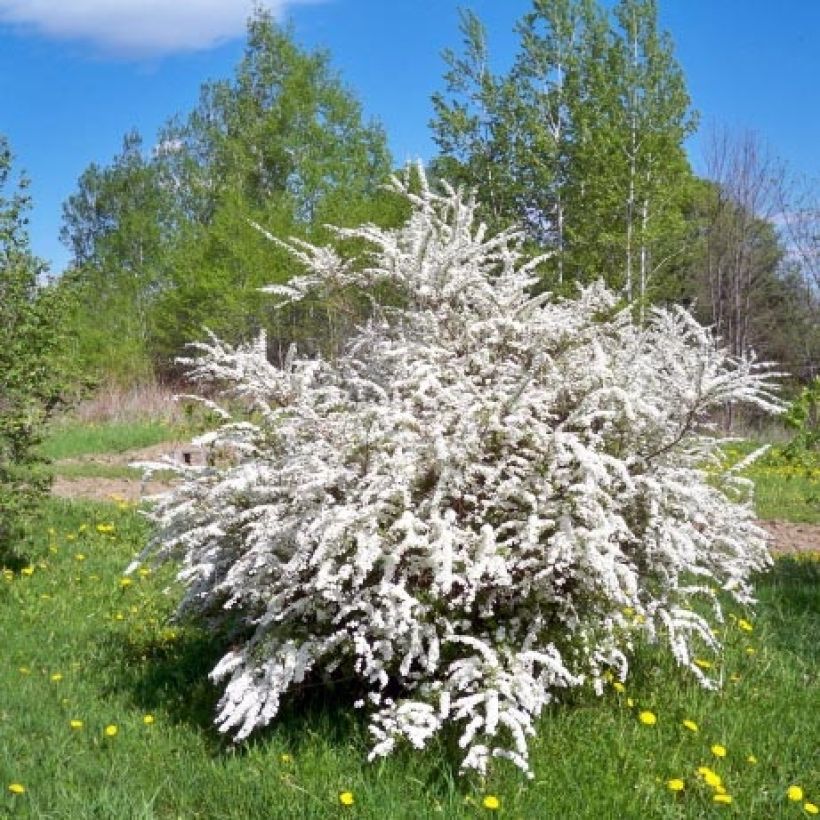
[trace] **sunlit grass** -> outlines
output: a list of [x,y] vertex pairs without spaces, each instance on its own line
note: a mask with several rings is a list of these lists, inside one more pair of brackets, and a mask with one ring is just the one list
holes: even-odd
[[[130,508],[53,501],[37,533],[30,563],[0,577],[0,815],[71,818],[318,818],[347,816],[365,818],[477,817],[496,812],[503,817],[621,818],[806,817],[802,803],[787,800],[787,788],[800,785],[807,801],[820,801],[816,751],[820,728],[818,675],[820,562],[783,560],[759,581],[761,603],[757,614],[735,610],[725,627],[726,649],[709,670],[724,681],[720,692],[706,692],[649,646],[640,650],[622,692],[613,686],[600,699],[591,693],[576,694],[544,715],[533,745],[533,781],[501,763],[486,782],[456,778],[453,753],[443,742],[423,753],[404,751],[383,763],[366,763],[368,740],[364,727],[338,694],[317,685],[287,707],[272,729],[236,748],[210,726],[217,693],[205,676],[225,647],[209,632],[166,623],[177,596],[170,568],[123,580],[122,571],[147,535],[141,518]],[[716,791],[696,769],[709,766],[733,800],[731,804],[713,803]],[[640,712],[652,712],[657,722],[641,723]],[[716,757],[711,746],[725,746],[726,757]],[[7,791],[11,783],[25,787],[21,795]],[[679,780],[684,788],[673,792],[668,782]],[[352,805],[339,799],[349,792]]]
[[56,424],[52,427],[40,449],[47,458],[57,460],[101,453],[121,453],[131,449],[141,448],[164,442],[177,440],[185,435],[179,429],[156,421],[140,421],[97,424],[85,424],[67,421]]

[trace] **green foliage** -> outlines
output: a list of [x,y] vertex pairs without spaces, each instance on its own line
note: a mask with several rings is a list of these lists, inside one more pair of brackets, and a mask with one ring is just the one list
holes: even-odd
[[445,94],[435,94],[433,132],[441,153],[434,166],[441,175],[477,188],[490,224],[520,221],[535,244],[552,252],[546,265],[550,288],[567,289],[564,284],[604,277],[611,287],[623,289],[627,300],[641,306],[678,295],[674,263],[684,251],[689,238],[684,213],[692,177],[683,146],[695,123],[682,71],[675,60],[670,37],[658,30],[655,0],[622,0],[608,13],[594,0],[536,0],[519,24],[520,46],[513,68],[503,77],[490,73],[486,33],[475,14],[462,15],[463,57],[446,52]]
[[797,458],[801,456],[813,456],[817,465],[818,450],[820,450],[820,375],[809,384],[805,386],[791,403],[783,417],[785,422],[794,432],[794,436],[784,450],[785,454],[791,458]]
[[61,400],[61,378],[56,356],[61,338],[59,328],[59,302],[52,288],[39,288],[38,279],[44,267],[30,252],[25,225],[29,200],[24,179],[9,192],[12,157],[5,139],[0,135],[0,565],[21,551],[21,527],[48,490],[49,480],[42,458],[36,451],[44,424]]
[[[487,813],[480,805],[488,793],[500,799],[499,817],[640,818],[798,817],[804,812],[786,799],[786,788],[799,783],[811,801],[819,804],[816,778],[818,610],[820,563],[782,559],[759,582],[759,617],[749,634],[729,620],[721,669],[726,685],[717,694],[701,690],[649,647],[640,647],[641,663],[622,694],[609,687],[600,699],[589,692],[550,711],[541,722],[533,754],[536,779],[527,782],[511,767],[499,767],[487,782],[457,781],[444,744],[423,754],[411,751],[377,765],[365,762],[366,732],[355,716],[338,708],[333,693],[319,686],[308,688],[302,701],[291,703],[282,721],[265,736],[238,749],[225,744],[210,726],[217,691],[203,679],[215,660],[213,637],[188,625],[166,626],[171,601],[166,592],[173,572],[134,577],[132,586],[121,587],[121,568],[147,536],[140,515],[114,506],[50,501],[33,534],[38,552],[30,574],[0,575],[0,690],[4,695],[0,727],[0,814],[37,817],[174,818],[339,817],[343,813],[364,819],[472,818]],[[712,803],[712,791],[695,772],[703,764],[719,773],[734,802],[727,808]],[[659,717],[656,726],[642,726],[636,714],[647,708]],[[665,781],[678,776],[686,781],[682,794],[671,793]],[[343,810],[338,794],[351,790],[355,805]],[[719,760],[709,750],[714,742],[726,746],[727,756]],[[12,782],[26,787],[18,797],[6,790]],[[685,719],[697,722],[697,734],[681,726]],[[108,725],[118,726],[114,738],[103,734]],[[113,526],[112,532],[97,532],[96,524]]]
[[254,223],[277,235],[324,239],[324,223],[351,225],[363,221],[398,222],[397,205],[378,188],[390,172],[390,160],[382,127],[364,121],[360,104],[333,71],[327,53],[301,50],[290,32],[277,27],[270,14],[259,9],[249,22],[247,46],[232,78],[204,84],[198,106],[188,115],[175,117],[163,130],[151,155],[145,156],[139,134],[127,134],[121,153],[109,167],[89,166],[64,209],[63,239],[73,251],[74,267],[64,278],[64,286],[73,298],[77,357],[100,376],[131,382],[153,372],[174,375],[173,359],[207,327],[234,343],[267,328],[274,347],[301,338],[323,345],[342,333],[340,316],[333,306],[315,305],[309,315],[276,315],[257,289],[264,284],[285,281],[297,272],[291,260],[264,237]]

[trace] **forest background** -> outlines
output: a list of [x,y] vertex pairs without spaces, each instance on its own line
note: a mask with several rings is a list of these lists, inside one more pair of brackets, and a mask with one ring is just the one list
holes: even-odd
[[[588,0],[534,1],[516,27],[517,51],[509,71],[492,71],[492,41],[477,14],[461,12],[461,42],[444,54],[444,74],[430,126],[439,153],[427,163],[430,174],[475,188],[491,229],[521,223],[532,253],[550,253],[542,269],[542,287],[569,296],[577,285],[600,277],[620,291],[640,322],[653,304],[687,304],[737,356],[751,352],[777,362],[799,383],[816,376],[820,344],[817,185],[792,177],[754,134],[714,130],[706,136],[705,175],[695,175],[683,145],[699,124],[669,33],[659,30],[657,2],[624,0],[611,6]],[[130,131],[110,164],[89,164],[64,206],[61,236],[72,257],[60,278],[30,292],[59,306],[60,366],[71,385],[178,381],[177,355],[207,327],[231,343],[266,329],[274,360],[294,341],[309,351],[333,352],[365,313],[366,305],[343,302],[279,311],[259,287],[298,275],[298,264],[264,237],[255,224],[275,235],[325,240],[327,223],[398,225],[405,207],[383,191],[382,183],[396,168],[383,127],[363,117],[361,104],[334,69],[329,53],[301,49],[292,33],[261,9],[249,20],[245,53],[232,77],[203,84],[196,108],[173,115],[154,141]],[[11,153],[3,152],[2,209],[7,225],[15,224],[15,253],[39,285],[45,281],[43,266],[27,248],[25,236],[26,192],[11,179]]]

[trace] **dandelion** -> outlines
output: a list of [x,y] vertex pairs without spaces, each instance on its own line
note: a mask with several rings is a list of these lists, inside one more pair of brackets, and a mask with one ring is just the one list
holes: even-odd
[[70,728],[73,730],[79,730],[83,728],[83,720],[73,719],[69,721]]
[[499,809],[500,805],[500,800],[496,796],[492,795],[486,795],[482,801],[482,805],[487,809],[493,811]]
[[750,646],[746,647],[745,651],[747,655],[752,656],[756,654],[756,650],[753,646]]
[[820,809],[816,804],[807,801],[803,804],[803,808],[807,813],[812,815],[816,815],[820,813]]
[[732,674],[730,677],[730,682],[734,683],[738,683],[741,679],[741,676],[737,674]]
[[694,733],[697,733],[699,730],[697,723],[690,719],[682,720],[682,724],[685,728]]
[[144,725],[148,726],[152,725],[155,721],[155,717],[151,714],[148,714],[144,715],[143,720]]
[[355,802],[353,793],[349,791],[344,791],[339,794],[339,800],[342,805],[347,806],[352,806]]
[[712,668],[714,664],[710,661],[705,659],[698,658],[694,660],[695,665],[704,670],[707,670]]
[[759,762],[755,755],[751,754],[747,756],[746,761],[748,763],[751,765],[755,765]]
[[655,725],[657,721],[656,715],[652,712],[648,710],[644,710],[639,713],[638,718],[641,723],[645,725],[650,726]]
[[118,733],[118,726],[114,724],[110,724],[105,727],[104,732],[105,737],[115,737]]
[[34,566],[30,565],[29,566],[23,567],[21,570],[21,574],[26,576],[30,576],[34,573],[35,569]]
[[144,578],[150,575],[150,569],[144,567],[139,569],[139,573],[138,573],[140,577]]
[[55,673],[50,676],[50,680],[53,682],[59,682],[63,679],[63,675],[60,673]]
[[721,777],[710,768],[705,766],[700,766],[697,770],[707,785],[713,788],[717,788],[723,785]]
[[634,703],[634,699],[630,697],[628,697],[626,702],[628,707],[633,708],[635,704]]
[[31,669],[25,666],[20,666],[18,672],[23,675],[27,675],[31,674]]
[[750,622],[744,619],[740,618],[737,622],[738,627],[742,630],[746,632],[752,632],[754,627]]
[[114,524],[97,524],[96,527],[97,532],[104,534],[108,534],[114,532]]
[[800,786],[796,785],[791,785],[787,791],[787,798],[791,801],[798,802],[803,800],[804,796],[803,790]]
[[133,579],[126,577],[120,579],[119,584],[121,588],[127,588],[133,584]]
[[612,685],[616,692],[621,693],[625,692],[625,688],[624,684],[619,681],[615,681]]
[[726,793],[720,793],[713,795],[713,802],[719,804],[727,805],[732,803],[733,799],[732,796]]
[[293,759],[291,755],[286,753],[280,754],[280,762],[285,765],[291,764]]
[[18,783],[11,783],[8,787],[8,791],[13,794],[17,795],[21,795],[25,793],[26,789],[22,784]]
[[85,554],[81,553],[75,553],[74,557],[76,561],[80,562],[84,561],[86,557]]
[[679,778],[673,778],[668,780],[666,784],[668,789],[674,792],[680,792],[684,790],[685,786],[684,780]]
[[726,756],[727,752],[726,748],[720,744],[713,744],[710,748],[713,755],[720,758],[724,758]]

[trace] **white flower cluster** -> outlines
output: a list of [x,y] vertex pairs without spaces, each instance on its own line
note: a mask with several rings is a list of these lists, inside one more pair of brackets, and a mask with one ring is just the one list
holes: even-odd
[[608,674],[624,679],[636,629],[667,642],[678,663],[711,686],[692,657],[718,645],[710,621],[720,620],[719,592],[750,602],[749,574],[770,562],[743,480],[720,469],[720,452],[708,418],[724,403],[744,401],[775,411],[780,407],[761,365],[731,359],[683,309],[655,310],[641,327],[601,284],[585,288],[573,301],[534,294],[536,262],[525,262],[515,231],[489,237],[475,219],[475,202],[450,188],[435,194],[420,174],[393,183],[412,202],[412,215],[404,228],[339,230],[339,236],[370,248],[366,258],[350,262],[331,249],[290,245],[307,270],[287,288],[270,288],[288,300],[350,288],[372,299],[371,317],[337,360],[301,359],[293,349],[280,369],[267,360],[265,339],[235,350],[213,339],[190,364],[195,377],[253,404],[253,423],[226,421],[205,443],[230,450],[234,461],[222,468],[184,468],[185,480],[152,509],[157,534],[143,556],[179,560],[187,592],[179,610],[231,630],[232,647],[210,675],[226,683],[216,721],[239,740],[276,717],[283,696],[308,681],[331,677],[353,682],[355,705],[366,710],[374,742],[371,757],[387,755],[402,739],[421,749],[436,733],[454,731],[464,753],[463,768],[484,772],[491,758],[503,756],[528,771],[528,741],[540,712],[560,690],[586,683],[600,690]]

